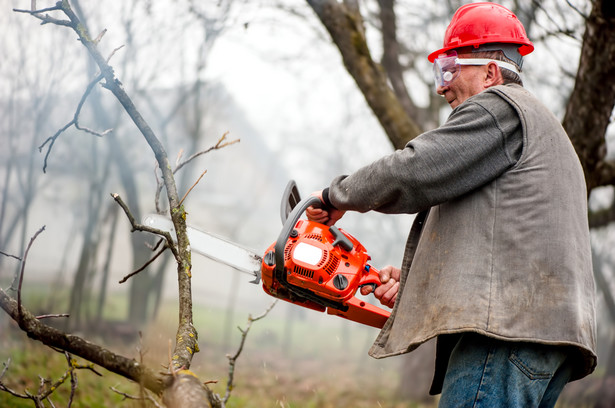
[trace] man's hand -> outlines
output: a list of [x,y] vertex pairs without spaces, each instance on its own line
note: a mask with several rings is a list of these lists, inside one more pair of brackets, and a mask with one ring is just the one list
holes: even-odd
[[[374,290],[374,296],[384,305],[388,307],[393,308],[396,299],[398,294],[400,283],[399,284],[401,269],[389,265],[380,270],[379,277],[382,284]],[[372,292],[371,286],[365,286],[361,288],[361,294],[366,295]]]
[[[305,213],[308,219],[308,220],[316,222],[330,226],[334,225],[345,213],[345,211],[334,209],[329,208],[325,209],[317,207],[311,206],[306,209]],[[323,204],[325,203],[322,197],[322,190],[312,193],[312,195],[318,197]]]

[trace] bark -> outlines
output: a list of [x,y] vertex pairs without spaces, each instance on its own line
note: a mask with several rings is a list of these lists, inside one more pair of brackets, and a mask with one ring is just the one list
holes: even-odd
[[574,88],[568,102],[563,124],[579,156],[584,169],[589,192],[595,187],[615,184],[615,163],[606,159],[606,146],[605,135],[615,103],[615,57],[615,4],[610,0],[595,0],[590,14],[587,19],[580,59]]
[[403,76],[404,70],[400,63],[400,45],[397,39],[397,25],[394,7],[395,0],[379,0],[381,29],[382,33],[383,48],[382,65],[387,74],[394,92],[409,117],[417,119],[419,123],[423,123],[418,119],[421,113],[410,97]]
[[421,133],[419,128],[413,119],[409,117],[401,103],[389,85],[387,76],[383,68],[372,59],[367,43],[363,26],[363,21],[356,2],[350,2],[340,3],[336,0],[308,0],[308,2],[331,36],[333,41],[340,51],[345,67],[357,84],[368,104],[376,116],[394,147],[398,149],[404,147],[406,143]]

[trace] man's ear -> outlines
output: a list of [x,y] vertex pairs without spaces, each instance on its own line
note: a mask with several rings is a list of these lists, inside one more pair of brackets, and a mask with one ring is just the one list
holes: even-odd
[[484,72],[485,74],[483,84],[486,89],[493,86],[499,85],[503,83],[503,79],[500,67],[494,62],[490,62],[484,67],[486,68]]

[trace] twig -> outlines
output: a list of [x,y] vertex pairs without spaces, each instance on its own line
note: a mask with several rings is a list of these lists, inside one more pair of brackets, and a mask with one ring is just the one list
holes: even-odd
[[18,323],[21,324],[22,322],[22,311],[21,304],[22,306],[21,297],[22,285],[26,262],[29,251],[34,241],[38,236],[40,234],[45,230],[45,226],[43,226],[34,234],[29,243],[24,253],[18,278],[17,300],[18,302]]
[[0,374],[0,381],[3,378],[11,362],[10,356],[7,361],[3,363],[4,368]]
[[239,347],[235,354],[233,356],[227,355],[229,362],[229,377],[227,382],[227,386],[225,395],[222,401],[224,405],[227,403],[234,385],[233,383],[235,367],[236,361],[242,352],[243,350],[247,335],[251,327],[253,322],[257,321],[267,316],[277,302],[277,298],[261,315],[254,318],[249,314],[247,325],[245,329],[238,328],[242,335]]
[[52,136],[46,139],[39,147],[39,152],[49,143],[44,161],[43,172],[46,172],[47,162],[53,146],[57,138],[69,128],[74,125],[76,129],[81,130],[87,133],[100,137],[102,137],[112,131],[112,129],[108,129],[102,132],[97,132],[86,127],[82,127],[79,123],[79,117],[84,104],[87,98],[96,84],[104,78],[103,74],[99,73],[93,80],[91,80],[86,89],[79,102],[76,110],[71,121],[61,128]]
[[127,275],[122,279],[119,282],[119,284],[125,283],[130,278],[144,270],[162,254],[165,252],[168,247],[169,246],[165,246],[149,260],[141,267]]
[[111,194],[114,199],[120,206],[124,211],[128,219],[131,224],[132,228],[131,232],[138,231],[143,231],[153,233],[161,236],[165,238],[167,242],[166,248],[168,247],[172,252],[176,260],[180,259],[172,238],[169,232],[146,226],[137,222],[128,207],[117,193]]
[[165,239],[163,238],[159,238],[155,244],[156,245],[152,245],[146,242],[145,244],[152,252],[157,250],[159,246],[165,242]]
[[176,158],[175,166],[177,167],[181,161],[180,161],[184,151],[183,149],[180,149]]
[[20,261],[23,260],[20,257],[0,251],[0,254],[8,257],[11,257]]
[[[53,18],[48,15],[41,16],[40,14],[45,13],[52,11],[59,11],[63,9],[56,5],[57,6],[35,10],[13,9],[14,12],[22,13],[26,13],[31,15],[36,18],[42,21],[42,25],[51,23],[63,26],[73,27],[73,24],[68,20],[62,20]],[[36,6],[35,1],[30,4],[34,7]]]
[[68,352],[64,352],[65,357],[69,366],[69,370],[71,379],[71,389],[68,403],[67,407],[69,408],[71,407],[76,390],[78,384],[76,374],[74,370],[75,365],[73,360]]
[[[47,400],[52,407],[54,406],[50,397],[59,387],[65,383],[67,378],[71,377],[71,390],[67,407],[70,408],[72,404],[78,383],[75,370],[82,369],[89,369],[99,376],[103,376],[93,368],[93,364],[80,365],[68,352],[63,352],[67,362],[68,368],[59,379],[53,382],[49,379],[39,376],[39,387],[36,395],[32,394],[26,389],[23,395],[7,387],[4,383],[0,382],[0,391],[4,391],[14,396],[19,398],[32,400],[37,407],[43,407],[42,401]],[[0,376],[1,380],[7,371],[11,361],[10,359],[4,364],[4,368]]]
[[146,400],[151,402],[155,407],[162,408],[162,407],[156,400],[156,399],[151,396],[148,391],[145,397],[139,397],[128,394],[118,390],[114,387],[110,387],[111,390],[116,393],[124,397],[124,399],[127,399],[140,401],[144,401]]
[[208,153],[214,150],[218,150],[236,143],[240,142],[240,139],[236,139],[231,141],[225,142],[227,136],[229,133],[227,130],[221,137],[214,146],[202,151],[196,153],[192,155],[187,159],[179,164],[173,172],[175,173],[181,169],[184,166],[189,163],[196,158],[200,156]]
[[117,47],[114,49],[106,60],[107,64],[109,62],[111,58],[115,55],[116,52],[124,47],[124,45],[120,45],[122,46]]
[[70,317],[70,315],[68,314],[48,314],[44,315],[41,315],[34,317],[39,320],[49,318],[55,318],[66,317]]
[[181,206],[183,202],[188,195],[197,184],[199,183],[202,178],[207,172],[207,170],[204,170],[201,174],[197,180],[188,190],[184,195],[180,201],[179,204]]
[[[172,173],[175,174],[194,159],[200,156],[208,153],[214,150],[218,150],[236,143],[240,142],[240,139],[236,139],[231,141],[225,142],[227,136],[230,132],[226,131],[216,143],[215,145],[194,154],[181,163],[180,160],[183,155],[183,151],[180,151],[176,160],[176,166]],[[159,167],[157,163],[154,170],[157,185],[155,197],[155,205],[158,212],[162,212],[159,205],[160,194],[164,186],[158,176],[158,171]],[[186,196],[190,191],[181,199],[180,206]],[[205,174],[205,171],[199,179]],[[195,185],[199,182],[197,181]]]
[[98,44],[101,40],[104,35],[106,34],[107,30],[105,27],[93,41],[94,44]]
[[177,371],[178,371],[174,366],[173,362],[172,353],[173,347],[172,342],[169,338],[168,345],[168,356],[169,364],[168,368],[170,371],[173,377],[177,377]]
[[155,202],[155,206],[157,213],[162,213],[163,211],[160,206],[160,197],[164,183],[160,179],[158,176],[158,172],[159,166],[158,162],[156,161],[154,168],[154,175],[156,182]]

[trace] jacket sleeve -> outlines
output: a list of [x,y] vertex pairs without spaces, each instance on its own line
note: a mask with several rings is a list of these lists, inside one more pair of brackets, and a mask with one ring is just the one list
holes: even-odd
[[398,150],[360,169],[352,174],[334,178],[328,190],[328,199],[337,209],[364,212],[373,210],[385,213],[415,213],[462,195],[491,181],[515,164],[521,152],[523,141],[521,125],[515,110],[505,101],[494,93],[484,92],[469,99],[454,110],[445,124],[439,128],[422,134],[407,144],[404,149]]

